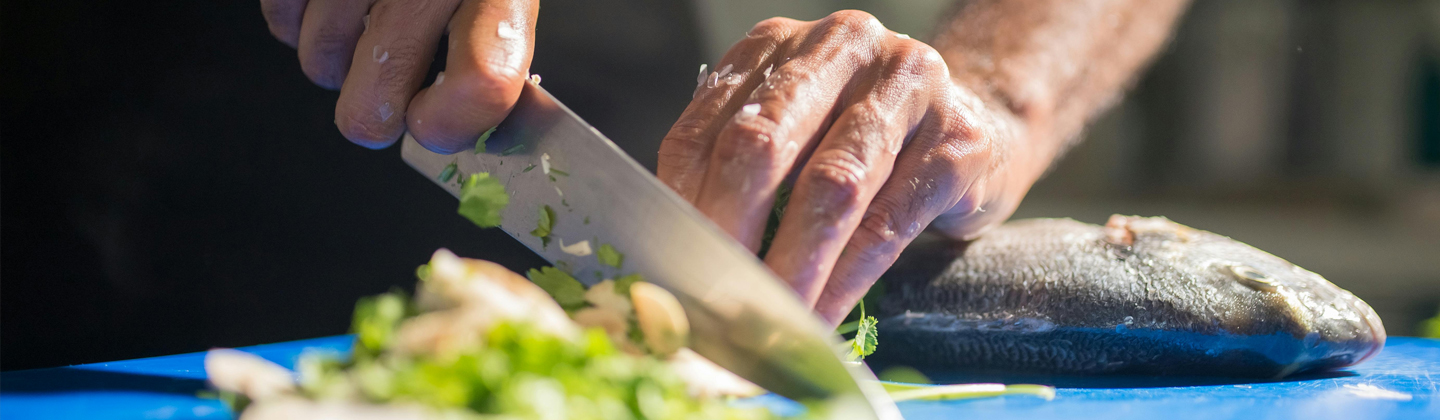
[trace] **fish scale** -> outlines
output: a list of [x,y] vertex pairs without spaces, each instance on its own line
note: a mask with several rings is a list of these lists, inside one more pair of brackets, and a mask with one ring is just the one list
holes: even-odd
[[1369,305],[1319,276],[1272,255],[1223,236],[1186,227],[1163,218],[1116,216],[1104,227],[1063,219],[1035,219],[1006,223],[972,242],[959,242],[927,234],[916,240],[882,278],[887,291],[877,312],[885,339],[872,359],[877,362],[983,371],[1088,374],[1156,374],[1271,377],[1349,366],[1374,354],[1386,338],[1381,322]]

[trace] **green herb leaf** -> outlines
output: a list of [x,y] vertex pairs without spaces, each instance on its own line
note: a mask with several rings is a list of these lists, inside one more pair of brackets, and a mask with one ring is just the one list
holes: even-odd
[[479,154],[485,152],[486,148],[486,143],[489,137],[495,132],[498,127],[492,127],[483,133],[477,140],[476,145],[474,151],[475,154]]
[[858,323],[855,337],[852,341],[852,356],[858,359],[862,359],[875,351],[877,346],[878,334],[877,326],[878,322],[876,318],[864,315],[863,302],[861,305],[861,317]]
[[463,184],[461,190],[460,204],[457,212],[478,226],[484,228],[495,227],[501,225],[501,211],[509,204],[509,197],[498,180],[483,172],[470,175]]
[[601,244],[596,251],[597,258],[600,263],[616,268],[620,268],[624,259],[624,254],[619,252],[610,244]]
[[564,176],[568,176],[570,175],[566,172],[552,167],[550,171],[551,174],[556,175]]
[[546,246],[548,246],[550,236],[552,232],[553,226],[555,219],[555,214],[552,208],[547,205],[543,205],[538,209],[539,217],[537,223],[537,228],[530,232],[531,235],[542,239],[542,243]]
[[531,281],[551,295],[561,307],[567,310],[575,310],[583,308],[586,304],[584,296],[585,286],[569,274],[553,267],[543,267],[538,270],[532,269],[527,272],[527,276]]
[[501,156],[507,156],[525,150],[525,144],[517,144],[506,149],[501,152]]
[[537,166],[533,164],[529,164],[529,165],[525,167],[522,171],[522,173],[527,173],[532,170]]

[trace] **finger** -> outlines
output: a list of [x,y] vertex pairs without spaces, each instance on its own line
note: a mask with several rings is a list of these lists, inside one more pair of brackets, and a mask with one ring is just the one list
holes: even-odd
[[920,123],[928,108],[933,89],[945,86],[947,73],[938,53],[920,42],[906,40],[887,49],[887,55],[881,59],[872,85],[860,87],[860,99],[846,109],[828,132],[800,173],[786,211],[766,259],[767,264],[799,293],[805,302],[815,305],[831,274],[833,266],[883,184],[889,179],[896,159],[909,132]]
[[522,89],[531,62],[538,3],[530,0],[464,0],[451,21],[451,33],[445,71],[438,75],[434,84],[418,93],[410,105],[406,121],[410,131],[421,145],[439,153],[451,153],[472,147],[480,134],[497,125],[510,112]]
[[988,120],[972,110],[979,109],[978,102],[956,99],[961,93],[951,85],[945,88],[941,99],[933,101],[925,119],[916,130],[912,142],[897,159],[896,168],[867,209],[865,215],[836,263],[815,308],[822,317],[833,324],[842,320],[875,282],[894,262],[901,252],[927,226],[948,214],[965,215],[986,214],[978,210],[987,187],[997,167],[1006,161],[995,143],[1006,126],[1004,122]]
[[448,21],[458,5],[458,0],[379,0],[371,9],[368,28],[358,42],[336,108],[337,125],[345,137],[362,146],[379,149],[394,143],[404,130],[405,112],[433,60],[435,49]]
[[756,89],[743,107],[721,130],[713,147],[701,191],[695,200],[696,206],[720,226],[754,251],[759,248],[776,189],[806,150],[819,142],[842,103],[841,94],[873,58],[874,50],[863,46],[873,45],[884,30],[873,17],[861,12],[834,14],[813,24],[805,40],[796,46],[793,57],[777,67],[761,86]]
[[311,0],[304,12],[304,19],[300,26],[298,53],[302,70],[311,81],[322,87],[334,90],[342,86],[356,51],[356,45],[366,26],[365,19],[374,0]]
[[261,10],[272,35],[283,43],[293,48],[297,47],[300,32],[303,13],[307,7],[307,0],[261,0]]
[[[710,73],[702,72],[692,101],[662,141],[657,168],[657,176],[683,197],[693,202],[700,190],[710,159],[710,153],[717,135],[748,97],[774,68],[774,56],[781,53],[785,43],[804,23],[787,18],[772,18],[759,23],[748,33],[746,38],[736,43]],[[729,65],[729,71],[722,77],[719,72]]]

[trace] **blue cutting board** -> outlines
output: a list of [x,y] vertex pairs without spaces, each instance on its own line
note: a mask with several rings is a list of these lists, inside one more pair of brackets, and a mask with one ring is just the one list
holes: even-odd
[[[1023,419],[1035,420],[1130,419],[1260,419],[1347,420],[1391,418],[1440,419],[1440,407],[1434,403],[1440,392],[1440,340],[1392,337],[1378,357],[1346,371],[1270,382],[1243,382],[1232,379],[1208,378],[999,376],[988,377],[927,371],[933,378],[953,382],[1049,383],[1060,386],[1053,401],[1021,396],[959,401],[915,401],[898,404],[908,420],[968,418],[982,420]],[[203,352],[0,374],[0,420],[52,419],[229,419],[234,416],[218,401],[194,397],[204,387]],[[242,349],[291,368],[299,354],[308,347],[347,353],[352,339],[349,335],[246,347]],[[751,403],[784,405],[778,398],[762,398]]]

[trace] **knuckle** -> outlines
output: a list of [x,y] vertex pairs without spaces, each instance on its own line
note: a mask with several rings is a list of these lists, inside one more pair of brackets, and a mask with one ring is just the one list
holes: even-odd
[[387,92],[395,92],[413,90],[421,81],[423,73],[428,66],[420,66],[423,50],[415,40],[405,40],[395,43],[391,46],[382,46],[378,49],[383,56],[388,55],[385,62],[379,64],[381,69],[375,81],[376,86]]
[[757,116],[748,120],[733,122],[726,128],[725,135],[716,143],[714,152],[717,159],[724,161],[748,160],[758,158],[772,158],[780,156],[783,152],[782,139],[777,136],[777,131],[774,124],[753,121],[764,117]]
[[863,217],[852,236],[850,242],[851,250],[861,262],[872,263],[898,251],[898,246],[901,242],[901,236],[894,225],[895,219],[892,215],[882,212],[872,212]]
[[943,57],[931,46],[922,42],[913,40],[902,40],[891,50],[891,57],[893,64],[893,71],[901,74],[910,75],[926,78],[941,77],[947,77],[948,69]]
[[519,94],[524,79],[518,75],[499,72],[487,67],[480,67],[474,74],[462,78],[454,84],[460,97],[465,98],[463,106],[470,108],[470,114],[488,115],[500,113],[509,109]]
[[803,179],[817,195],[820,201],[833,208],[849,208],[858,206],[865,191],[866,167],[858,157],[847,151],[836,149],[818,152],[812,159],[808,169],[802,173]]
[[826,34],[833,37],[870,36],[875,36],[881,33],[884,29],[883,25],[871,14],[856,10],[843,10],[832,13],[820,22],[819,27]]
[[672,163],[683,166],[688,165],[692,162],[701,158],[706,152],[707,143],[702,140],[707,128],[703,120],[692,118],[681,118],[671,129],[663,139],[658,151],[660,164],[664,165]]
[[774,17],[760,21],[755,25],[747,33],[748,37],[780,38],[791,32],[798,22],[792,19],[780,17]]

